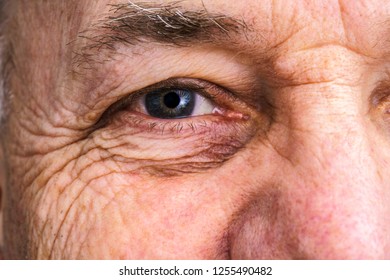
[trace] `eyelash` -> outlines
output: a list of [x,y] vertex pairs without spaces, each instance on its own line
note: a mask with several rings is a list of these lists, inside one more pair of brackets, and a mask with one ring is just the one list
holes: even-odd
[[[208,122],[204,119],[211,116],[215,117],[213,123],[229,119],[240,120],[238,119],[247,120],[249,116],[232,110],[231,103],[240,103],[238,99],[229,91],[217,85],[204,80],[199,80],[187,78],[171,78],[139,90],[121,99],[110,106],[102,115],[93,127],[93,131],[108,125],[113,117],[121,112],[129,112],[133,113],[132,123],[143,128],[147,128],[152,132],[159,132],[164,133],[164,131],[177,132],[181,132],[185,126],[195,131],[197,127],[207,127]],[[171,90],[173,89],[181,89],[193,91],[208,99],[213,103],[216,104],[217,114],[197,116],[179,119],[159,119],[140,113],[133,111],[127,109],[133,105],[144,95],[152,91],[159,90]]]

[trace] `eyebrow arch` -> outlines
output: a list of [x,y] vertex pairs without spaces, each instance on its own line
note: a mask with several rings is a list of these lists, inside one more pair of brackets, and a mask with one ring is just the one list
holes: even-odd
[[129,1],[123,4],[110,5],[110,9],[107,15],[90,29],[79,33],[78,37],[86,39],[88,43],[81,49],[81,53],[87,54],[89,56],[94,52],[106,49],[114,50],[118,44],[133,45],[137,45],[143,43],[159,43],[182,47],[208,43],[217,44],[235,34],[241,34],[249,29],[243,20],[236,19],[223,14],[210,13],[204,5],[196,10],[187,10],[180,6],[180,1],[165,4],[148,2],[137,2]]

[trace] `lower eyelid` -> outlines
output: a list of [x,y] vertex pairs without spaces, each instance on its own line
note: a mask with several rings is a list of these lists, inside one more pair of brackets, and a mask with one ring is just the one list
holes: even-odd
[[[171,119],[158,119],[147,115],[141,112],[133,111],[122,111],[117,117],[118,125],[124,125],[143,132],[153,134],[157,134],[160,136],[166,135],[170,135],[180,133],[180,136],[184,137],[186,133],[192,133],[196,132],[200,133],[205,130],[208,131],[212,129],[217,125],[219,125],[223,122],[227,122],[225,118],[221,116],[201,116],[189,118]],[[211,117],[214,120],[210,120]]]
[[[106,126],[104,130],[111,131],[116,130],[120,133],[127,131],[129,137],[135,134],[139,134],[141,133],[150,137],[157,137],[163,141],[165,139],[179,139],[189,136],[206,134],[207,135],[211,134],[216,136],[229,134],[229,131],[234,134],[239,132],[235,127],[245,127],[249,129],[251,127],[257,126],[254,121],[247,115],[236,112],[225,111],[212,115],[206,115],[188,118],[174,119],[157,119],[151,116],[146,115],[140,112],[132,110],[123,110],[115,115]],[[244,129],[239,129],[243,133]]]
[[[147,120],[139,114],[123,112],[109,126],[93,135],[93,143],[103,149],[109,154],[109,158],[114,159],[122,165],[124,170],[131,172],[156,176],[174,176],[187,173],[205,172],[209,169],[216,168],[232,157],[253,137],[254,126],[247,123],[238,123],[234,121],[227,121],[220,117],[220,121],[202,120],[175,122],[165,122],[165,130],[162,124]],[[184,126],[182,130],[177,129],[180,125]]]

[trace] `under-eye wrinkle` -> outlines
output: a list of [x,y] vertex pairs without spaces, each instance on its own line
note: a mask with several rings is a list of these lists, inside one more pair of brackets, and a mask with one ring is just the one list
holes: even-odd
[[131,174],[139,176],[168,177],[180,176],[193,173],[203,173],[219,167],[232,158],[235,154],[241,150],[252,137],[254,131],[252,126],[247,124],[237,124],[215,123],[208,125],[210,126],[200,128],[196,133],[188,130],[182,132],[179,137],[172,137],[172,133],[160,134],[152,134],[142,129],[137,128],[133,126],[123,127],[123,122],[117,121],[116,128],[105,133],[106,137],[103,140],[100,133],[94,136],[94,143],[107,152],[108,158],[115,160],[116,164],[120,164],[122,171]]

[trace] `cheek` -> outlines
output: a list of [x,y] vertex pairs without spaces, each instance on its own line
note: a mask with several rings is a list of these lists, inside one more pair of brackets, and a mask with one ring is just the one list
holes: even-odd
[[254,124],[239,124],[234,121],[210,122],[210,127],[201,122],[198,126],[186,125],[177,133],[174,127],[164,134],[159,127],[143,128],[127,122],[135,118],[129,118],[124,121],[120,118],[115,122],[90,134],[87,138],[43,155],[28,158],[29,172],[20,171],[27,165],[19,159],[12,162],[22,176],[14,176],[15,184],[26,186],[21,199],[26,219],[29,257],[58,259],[95,258],[224,258],[226,253],[220,244],[224,243],[226,228],[230,214],[227,204],[233,205],[232,194],[235,190],[226,174],[232,174],[231,171],[217,175],[213,175],[235,156],[250,139]]
[[35,214],[32,218],[31,230],[33,234],[32,239],[36,244],[38,258],[66,259],[83,258],[123,259],[192,258],[225,258],[226,253],[220,246],[223,242],[225,230],[229,217],[227,204],[232,204],[231,199],[233,189],[227,178],[210,179],[208,174],[192,174],[185,176],[168,178],[131,174],[120,170],[121,164],[109,159],[92,162],[83,158],[69,164],[51,178],[35,198],[33,207]]
[[[133,187],[135,191],[127,192],[119,192],[114,199],[102,209],[102,216],[96,220],[88,242],[88,251],[83,252],[79,257],[86,258],[93,256],[100,258],[141,259],[153,259],[222,258],[224,253],[217,249],[223,237],[221,234],[227,218],[220,204],[221,194],[218,188],[212,190],[194,178],[185,182],[166,182],[138,180],[133,180],[126,188]],[[98,248],[92,245],[103,244]]]

